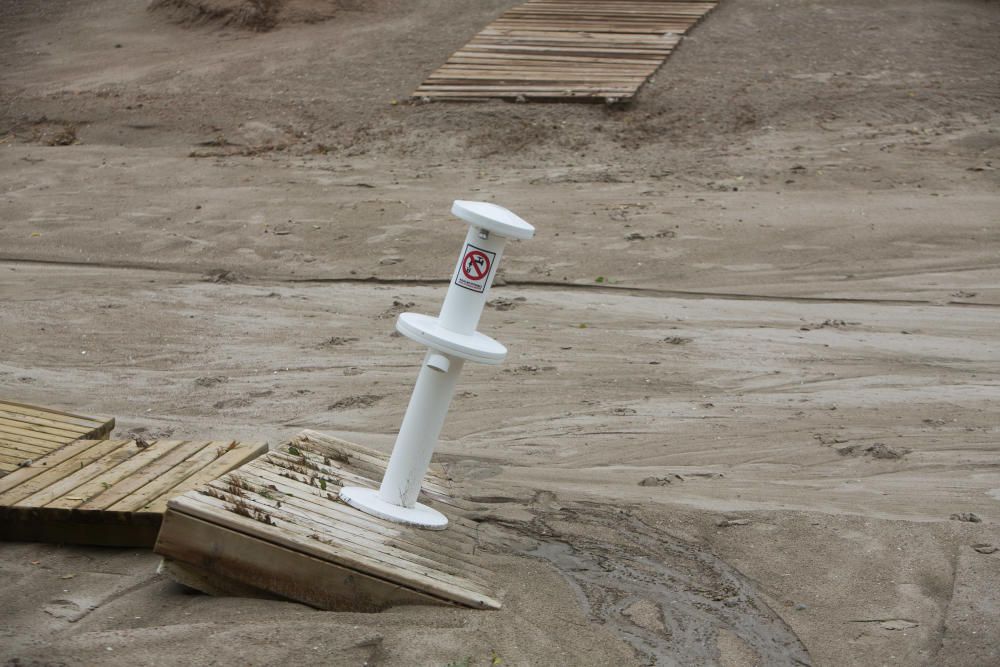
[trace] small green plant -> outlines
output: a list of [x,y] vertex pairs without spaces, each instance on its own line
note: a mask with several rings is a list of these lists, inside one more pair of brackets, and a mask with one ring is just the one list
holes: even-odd
[[295,456],[300,456],[302,455],[300,450],[293,446],[289,446],[287,451],[290,455]]
[[606,278],[602,276],[598,276],[595,280],[596,283],[604,283],[606,280]]
[[[444,667],[473,667],[474,664],[480,664],[478,663],[474,663],[471,656],[468,656],[463,659],[451,661]],[[502,659],[495,650],[491,649],[488,664],[495,667],[504,664]]]

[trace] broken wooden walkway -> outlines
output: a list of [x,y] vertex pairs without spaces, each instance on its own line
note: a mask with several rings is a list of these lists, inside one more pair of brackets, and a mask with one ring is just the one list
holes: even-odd
[[150,547],[154,544],[168,499],[212,480],[267,450],[265,443],[252,444],[229,441],[189,441],[77,440],[23,466],[0,479],[0,539],[114,546]]
[[0,478],[78,439],[101,439],[107,437],[114,428],[115,422],[113,418],[90,417],[63,412],[44,407],[0,400]]
[[154,551],[164,556],[164,570],[179,581],[209,593],[278,596],[325,609],[374,611],[395,605],[452,603],[478,608],[500,607],[489,583],[490,575],[475,563],[476,525],[461,516],[462,503],[453,500],[440,473],[427,476],[420,500],[445,513],[451,522],[446,530],[432,532],[386,521],[362,512],[338,500],[341,485],[376,487],[384,472],[387,456],[361,446],[309,431],[280,448],[246,464],[224,476],[170,501]]
[[461,100],[491,98],[621,101],[633,97],[642,85],[659,67],[680,41],[680,37],[717,5],[716,1],[694,2],[667,0],[530,0],[504,13],[449,58],[447,63],[430,75],[412,94],[417,98]]

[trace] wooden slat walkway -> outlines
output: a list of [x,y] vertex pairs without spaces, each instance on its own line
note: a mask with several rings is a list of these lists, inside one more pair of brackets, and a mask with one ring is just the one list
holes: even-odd
[[125,440],[77,440],[12,472],[0,480],[0,539],[119,546],[153,546],[168,499],[212,480],[267,450],[267,445],[221,441],[156,441],[148,443]]
[[40,458],[78,439],[101,439],[107,437],[114,428],[115,419],[83,416],[54,410],[50,408],[13,402],[0,399],[0,478],[35,460]]
[[634,96],[647,78],[653,74],[678,44],[681,36],[717,5],[716,1],[696,2],[668,0],[529,0],[506,12],[484,29],[423,82],[413,93],[413,97],[436,99],[472,99],[495,98],[623,101]]
[[[343,461],[346,473],[356,475],[359,481],[359,486],[366,486],[377,485],[383,476],[389,460],[389,454],[358,444],[346,441],[315,430],[305,429],[288,441],[287,446],[320,452],[335,461]],[[419,501],[423,503],[442,504],[460,513],[470,512],[482,509],[477,505],[457,497],[452,492],[452,485],[443,467],[436,463],[432,463],[423,481]]]
[[455,502],[447,495],[446,481],[437,474],[426,480],[421,500],[448,514],[451,525],[445,531],[426,531],[389,522],[364,513],[338,500],[341,485],[376,487],[384,471],[386,456],[355,444],[310,432],[218,479],[170,501],[155,551],[165,557],[163,569],[182,582],[210,593],[265,594],[299,601],[323,609],[373,611],[394,605],[454,603],[477,608],[500,608],[489,582],[490,575],[475,563],[476,524],[462,517]]

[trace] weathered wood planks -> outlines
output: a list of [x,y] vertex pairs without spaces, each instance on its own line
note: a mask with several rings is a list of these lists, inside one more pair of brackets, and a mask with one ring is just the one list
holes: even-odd
[[74,441],[0,478],[0,539],[119,546],[153,546],[168,498],[204,484],[266,451],[268,445],[221,441],[155,441],[148,443],[129,440],[87,440]]
[[101,439],[107,437],[114,428],[115,422],[113,418],[90,417],[63,412],[44,407],[18,403],[0,399],[0,478],[28,463],[79,439]]
[[489,574],[475,563],[476,525],[460,516],[461,504],[448,496],[446,480],[437,471],[428,476],[420,501],[430,504],[449,516],[449,529],[432,532],[396,524],[366,514],[341,502],[337,496],[343,484],[377,487],[385,466],[387,456],[366,448],[314,432],[305,432],[284,446],[186,494],[170,500],[155,550],[165,557],[164,570],[184,583],[207,592],[244,594],[255,591],[295,600],[320,608],[372,611],[394,605],[455,603],[477,608],[500,608],[489,584]]
[[512,98],[516,99],[623,100],[632,97],[679,43],[680,37],[716,6],[716,1],[696,2],[665,0],[529,0],[504,13],[449,58],[446,64],[431,74],[412,94],[416,98],[446,99]]

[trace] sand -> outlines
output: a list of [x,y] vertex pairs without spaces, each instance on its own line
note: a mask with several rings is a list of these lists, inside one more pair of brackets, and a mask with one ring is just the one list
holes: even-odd
[[149,552],[26,544],[0,545],[0,659],[12,665],[276,664],[417,665],[653,664],[982,665],[1000,661],[999,552],[1000,488],[997,400],[1000,395],[1000,231],[997,2],[780,3],[730,0],[700,25],[632,105],[409,104],[406,96],[425,74],[511,2],[377,2],[344,6],[323,23],[281,22],[262,34],[210,22],[190,24],[122,0],[0,4],[0,390],[22,400],[117,416],[121,436],[281,439],[307,426],[389,450],[422,352],[391,330],[396,311],[436,312],[464,230],[447,212],[452,198],[495,199],[537,224],[538,238],[511,244],[481,327],[512,350],[505,366],[465,372],[438,451],[467,495],[483,502],[484,560],[507,595],[500,613],[410,607],[372,615],[320,612],[290,603],[194,595],[154,572],[158,559]]

